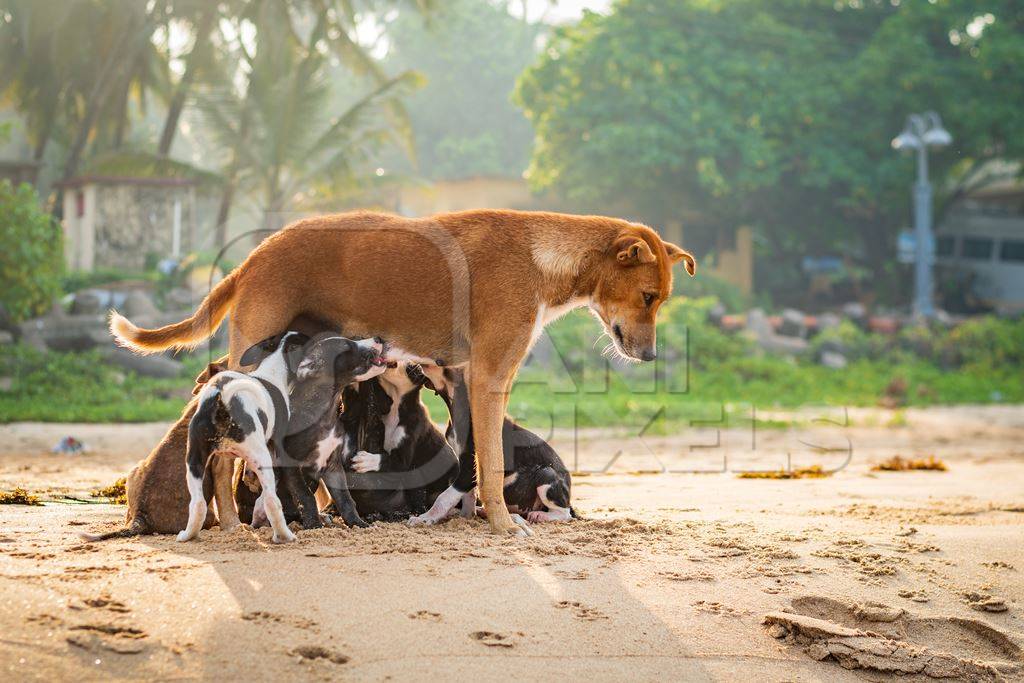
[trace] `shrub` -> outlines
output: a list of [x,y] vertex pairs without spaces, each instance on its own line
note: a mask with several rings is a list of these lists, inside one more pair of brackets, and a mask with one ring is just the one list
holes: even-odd
[[1024,364],[1024,320],[1012,320],[1002,319],[992,316],[985,316],[968,320],[952,330],[937,343],[943,357],[954,359],[958,365],[976,365],[992,367],[1019,367]]
[[61,275],[63,268],[62,234],[59,226],[39,206],[37,197],[31,186],[24,184],[15,189],[7,180],[0,183],[0,300],[14,321],[19,322],[45,311],[61,291]]

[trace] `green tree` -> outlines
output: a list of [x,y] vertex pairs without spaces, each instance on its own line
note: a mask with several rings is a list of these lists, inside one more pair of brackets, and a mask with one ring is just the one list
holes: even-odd
[[535,58],[537,40],[542,27],[516,19],[508,13],[507,3],[488,0],[449,0],[428,17],[403,12],[387,29],[391,47],[385,63],[397,69],[415,69],[425,76],[426,86],[410,97],[408,103],[416,144],[416,157],[421,171],[426,177],[454,179],[478,175],[519,176],[527,165],[532,134],[528,122],[510,100],[517,75]]
[[1021,159],[1024,136],[1024,72],[1018,68],[1024,46],[1024,10],[1014,0],[913,2],[785,0],[765,4],[751,0],[619,0],[609,16],[586,15],[579,25],[558,30],[538,64],[522,74],[516,95],[534,126],[536,137],[529,175],[537,189],[554,188],[581,202],[612,207],[630,206],[654,223],[683,217],[689,238],[710,245],[717,234],[746,222],[767,236],[765,259],[775,272],[791,272],[804,254],[843,249],[881,276],[892,261],[894,235],[907,221],[913,162],[894,153],[888,145],[908,113],[929,109],[939,110],[955,139],[954,148],[934,156],[933,177],[941,189],[990,158]]
[[[341,113],[329,105],[332,91],[329,51],[325,47],[332,28],[328,13],[317,15],[307,31],[282,31],[278,28],[290,20],[287,5],[265,1],[253,7],[255,11],[237,19],[229,57],[226,61],[222,83],[203,94],[200,102],[207,124],[230,158],[225,174],[228,185],[221,206],[219,244],[224,242],[223,228],[235,193],[241,188],[253,191],[268,219],[268,227],[277,228],[282,212],[295,208],[312,187],[330,180],[343,185],[365,168],[360,163],[394,135],[407,129],[403,121],[393,117],[395,100],[418,81],[418,75],[410,70],[378,82],[374,77],[362,95],[351,99]],[[255,30],[251,43],[243,39],[243,22],[251,22]]]
[[0,182],[0,301],[15,322],[29,318],[46,310],[60,293],[60,278],[63,267],[62,234],[58,225],[39,206],[38,198],[31,186],[24,184],[15,189],[7,180]]

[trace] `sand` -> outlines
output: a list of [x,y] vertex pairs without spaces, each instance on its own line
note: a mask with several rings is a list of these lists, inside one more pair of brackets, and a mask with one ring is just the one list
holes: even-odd
[[[571,465],[599,473],[574,479],[574,501],[584,520],[539,526],[529,539],[494,538],[481,521],[454,520],[435,528],[409,528],[398,524],[301,532],[295,545],[273,546],[269,530],[205,531],[191,544],[156,536],[83,544],[77,532],[111,530],[121,522],[123,507],[86,503],[89,489],[121,477],[160,437],[167,425],[11,425],[0,427],[0,490],[22,485],[49,501],[42,507],[0,506],[0,666],[13,680],[67,678],[360,679],[697,680],[931,680],[939,676],[979,680],[1024,680],[1024,408],[961,408],[906,411],[897,419],[886,411],[853,411],[839,425],[811,421],[801,429],[721,429],[703,424],[678,435],[638,439],[606,431],[556,432],[553,441]],[[738,479],[735,469],[776,469],[786,464],[843,468],[827,479]],[[943,459],[949,471],[871,472],[872,465],[894,456]],[[47,450],[64,434],[75,434],[91,447],[81,456],[52,455]]]

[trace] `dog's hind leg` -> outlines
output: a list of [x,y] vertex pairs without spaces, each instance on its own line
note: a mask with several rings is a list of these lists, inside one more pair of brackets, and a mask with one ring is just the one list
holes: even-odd
[[250,436],[246,445],[246,458],[251,468],[256,472],[261,484],[264,508],[273,531],[272,542],[277,543],[291,542],[296,539],[295,534],[288,528],[281,503],[276,490],[276,481],[271,454],[265,443],[257,441],[255,437]]
[[186,484],[190,494],[189,515],[185,529],[179,532],[177,540],[181,542],[188,541],[194,538],[202,528],[206,519],[208,505],[204,490],[204,478],[211,454],[210,447],[206,441],[190,433],[186,451]]

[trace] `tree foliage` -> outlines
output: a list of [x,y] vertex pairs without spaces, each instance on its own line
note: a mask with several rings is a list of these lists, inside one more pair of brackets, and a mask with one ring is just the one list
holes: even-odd
[[1024,159],[1024,6],[1013,0],[859,1],[787,0],[765,3],[754,0],[618,0],[609,16],[587,15],[578,25],[558,30],[540,61],[520,78],[516,95],[535,128],[536,138],[529,175],[536,189],[555,189],[581,201],[631,206],[654,223],[684,217],[688,237],[712,245],[716,234],[747,222],[764,234],[773,268],[796,265],[802,255],[844,249],[878,273],[891,258],[894,233],[907,222],[914,162],[893,152],[889,144],[909,113],[935,109],[955,138],[951,148],[933,156],[933,180],[946,189],[990,158]]
[[60,285],[63,266],[62,233],[56,222],[39,208],[38,197],[30,185],[24,183],[15,189],[7,180],[0,182],[0,302],[15,322],[29,318],[46,310],[61,291]]
[[512,17],[504,3],[491,0],[449,0],[428,17],[407,13],[399,14],[388,30],[391,48],[385,63],[397,69],[415,69],[425,76],[425,87],[409,99],[409,109],[416,140],[416,156],[421,172],[428,177],[452,179],[483,175],[519,177],[527,164],[532,135],[527,121],[510,100],[517,76],[535,57],[537,40],[541,27]]

